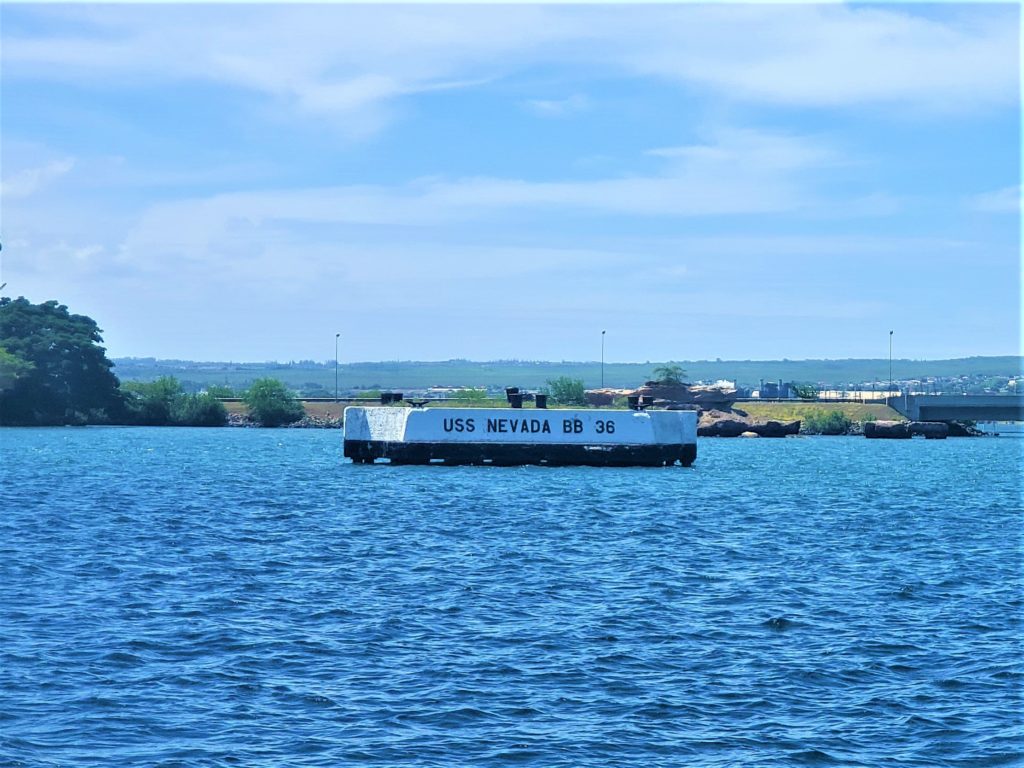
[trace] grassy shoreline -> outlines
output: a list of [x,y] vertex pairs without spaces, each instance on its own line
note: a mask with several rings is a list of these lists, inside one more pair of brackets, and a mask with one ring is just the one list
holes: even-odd
[[747,413],[752,417],[757,419],[782,421],[805,420],[811,413],[824,414],[839,412],[853,422],[862,422],[870,420],[884,420],[905,421],[906,419],[891,407],[881,404],[841,403],[812,402],[766,402],[760,403],[748,402],[736,403],[734,407]]

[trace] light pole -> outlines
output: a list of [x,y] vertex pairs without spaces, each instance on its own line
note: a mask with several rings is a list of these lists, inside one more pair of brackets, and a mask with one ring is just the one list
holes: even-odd
[[889,383],[888,392],[886,400],[886,405],[889,405],[889,399],[893,386],[892,360],[893,330],[889,330]]
[[604,375],[604,346],[606,330],[602,330],[601,335],[601,388],[603,389],[605,384]]
[[339,399],[338,380],[339,357],[338,356],[338,346],[340,337],[340,333],[336,333],[335,340],[336,341],[335,348],[335,402],[337,403]]

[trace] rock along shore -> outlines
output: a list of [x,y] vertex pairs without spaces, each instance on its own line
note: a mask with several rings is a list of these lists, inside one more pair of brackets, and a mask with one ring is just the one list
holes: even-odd
[[784,422],[774,420],[756,421],[743,411],[737,409],[723,410],[711,409],[700,412],[697,434],[702,437],[733,437],[746,436],[769,437],[785,437],[799,434],[801,421],[797,420]]
[[[311,416],[307,414],[297,421],[287,425],[281,428],[332,429],[341,429],[343,420],[339,417],[326,417]],[[228,413],[227,427],[246,428],[261,428],[260,424],[245,414]]]

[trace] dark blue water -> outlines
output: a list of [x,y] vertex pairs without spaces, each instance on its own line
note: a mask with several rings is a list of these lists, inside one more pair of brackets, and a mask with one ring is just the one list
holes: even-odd
[[1022,441],[1001,438],[894,442],[844,438],[702,441],[692,469],[360,467],[341,462],[338,431],[96,429],[0,430],[0,764],[42,766],[458,766],[1012,765],[1022,763]]

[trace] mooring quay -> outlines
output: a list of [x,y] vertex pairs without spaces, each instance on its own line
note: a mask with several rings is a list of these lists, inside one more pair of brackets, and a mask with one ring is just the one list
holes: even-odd
[[395,464],[587,465],[592,466],[689,466],[696,459],[696,411],[595,410],[514,410],[487,408],[401,408],[349,406],[344,411],[344,454],[357,463],[371,463],[380,458]]

